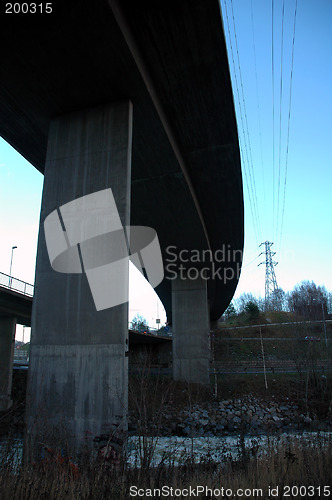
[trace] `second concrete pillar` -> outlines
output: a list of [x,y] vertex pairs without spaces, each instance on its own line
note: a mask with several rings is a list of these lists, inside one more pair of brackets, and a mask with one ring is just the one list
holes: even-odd
[[209,337],[209,322],[207,292],[206,280],[200,277],[193,279],[182,279],[179,277],[172,281],[172,307],[173,329],[173,374],[174,380],[178,380],[209,385],[209,366],[210,360]]

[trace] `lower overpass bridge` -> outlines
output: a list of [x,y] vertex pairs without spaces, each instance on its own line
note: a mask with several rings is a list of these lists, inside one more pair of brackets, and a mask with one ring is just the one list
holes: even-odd
[[19,323],[27,326],[31,326],[31,317],[33,297],[33,286],[20,280],[0,272],[0,410],[7,410],[12,404],[11,397],[12,375],[16,324]]

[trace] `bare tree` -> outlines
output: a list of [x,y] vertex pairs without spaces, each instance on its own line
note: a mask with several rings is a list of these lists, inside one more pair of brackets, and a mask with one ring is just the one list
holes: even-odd
[[294,287],[293,291],[289,292],[287,299],[288,307],[290,311],[295,313],[308,319],[321,319],[323,314],[327,314],[328,293],[324,287],[318,286],[312,281],[304,281]]
[[256,297],[251,293],[243,293],[233,302],[235,302],[235,306],[237,310],[238,314],[240,314],[244,312],[246,312],[246,305],[249,303],[253,303],[257,305],[258,307],[258,301]]

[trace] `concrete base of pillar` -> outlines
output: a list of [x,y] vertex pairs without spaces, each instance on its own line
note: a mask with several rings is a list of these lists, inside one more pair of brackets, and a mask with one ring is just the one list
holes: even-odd
[[0,411],[7,411],[12,405],[11,394],[14,350],[16,323],[16,318],[8,317],[1,317],[0,320]]
[[29,393],[36,411],[28,415],[27,422],[28,433],[26,437],[27,449],[36,449],[34,439],[48,448],[63,450],[76,458],[84,455],[95,456],[99,453],[100,441],[105,441],[105,437],[111,446],[115,443],[116,449],[121,448],[125,440],[125,433],[127,429],[126,415],[127,407],[127,390],[122,387],[127,379],[128,364],[123,345],[103,345],[31,346],[29,373],[30,380]]
[[178,279],[172,281],[172,307],[173,329],[173,374],[174,380],[178,380],[206,385],[209,385],[209,370],[210,360],[209,337],[209,323],[207,293],[206,280],[199,278],[195,280],[176,278]]

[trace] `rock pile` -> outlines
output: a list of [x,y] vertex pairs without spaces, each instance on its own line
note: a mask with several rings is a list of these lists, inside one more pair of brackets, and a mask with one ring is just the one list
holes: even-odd
[[[198,436],[218,436],[239,433],[253,434],[281,432],[286,432],[291,430],[316,429],[322,426],[315,416],[303,413],[298,405],[288,400],[282,403],[271,400],[267,401],[253,396],[246,396],[240,399],[226,400],[207,404],[204,408],[198,404],[174,414],[170,404],[163,412],[163,417],[160,425],[154,424],[154,431],[158,430],[159,435]],[[132,415],[129,427],[133,434],[139,430]]]

